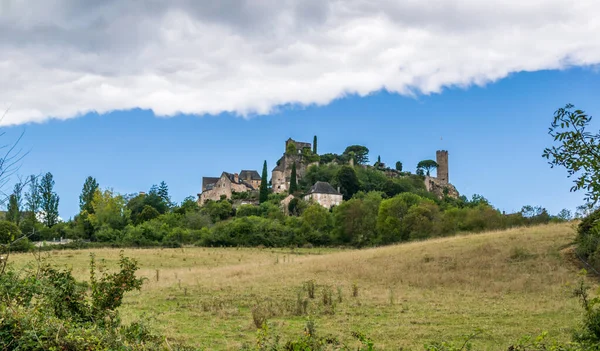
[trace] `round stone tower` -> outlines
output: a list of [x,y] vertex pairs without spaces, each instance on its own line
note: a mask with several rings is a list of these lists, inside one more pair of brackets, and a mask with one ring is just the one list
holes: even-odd
[[436,161],[438,165],[437,172],[437,179],[441,181],[442,183],[447,184],[449,183],[448,159],[448,151],[446,150],[439,150],[437,151],[436,152]]

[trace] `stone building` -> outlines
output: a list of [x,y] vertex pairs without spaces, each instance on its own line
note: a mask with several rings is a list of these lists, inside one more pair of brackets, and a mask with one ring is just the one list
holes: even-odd
[[240,193],[245,192],[252,191],[256,189],[252,184],[240,178],[239,173],[233,173],[223,172],[219,178],[213,177],[203,177],[202,182],[202,193],[198,194],[198,199],[197,201],[199,206],[203,206],[207,200],[219,201],[222,195],[229,200],[234,192]]
[[[303,178],[310,166],[314,165],[318,165],[318,161],[314,162],[310,162],[302,152],[303,149],[307,148],[311,151],[311,143],[301,142],[296,141],[290,138],[285,143],[286,148],[282,157],[277,161],[277,165],[272,171],[272,177],[271,181],[273,192],[278,193],[288,192],[290,183],[292,167],[295,162],[296,165],[296,178],[298,182]],[[286,153],[289,143],[294,143],[299,153],[291,155]]]
[[309,191],[304,197],[304,201],[313,201],[318,203],[325,208],[330,209],[331,207],[339,205],[343,200],[342,194],[338,191],[337,191],[327,182],[318,181],[313,185]]
[[437,171],[437,179],[444,184],[449,184],[449,180],[448,157],[448,150],[437,150],[436,153],[436,163],[438,164]]
[[445,195],[453,198],[458,198],[459,194],[457,190],[453,185],[449,183],[449,175],[448,154],[448,150],[438,150],[436,153],[436,162],[438,165],[436,173],[437,177],[426,176],[424,181],[427,192],[428,191],[435,194],[439,198],[443,198]]
[[261,184],[261,177],[257,171],[255,170],[242,170],[239,175],[239,179],[240,179],[251,185],[255,189],[259,189]]

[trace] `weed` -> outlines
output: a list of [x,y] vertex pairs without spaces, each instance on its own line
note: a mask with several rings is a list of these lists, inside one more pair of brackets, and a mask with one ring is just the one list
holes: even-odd
[[352,288],[352,296],[356,298],[357,296],[358,298],[359,293],[359,289],[357,283],[355,283],[357,282],[353,283]]
[[314,299],[315,297],[315,281],[313,280],[309,280],[304,283],[304,286],[308,294],[308,296],[310,299]]
[[268,317],[268,312],[264,306],[259,305],[255,305],[251,310],[253,323],[257,329],[261,329],[266,324]]

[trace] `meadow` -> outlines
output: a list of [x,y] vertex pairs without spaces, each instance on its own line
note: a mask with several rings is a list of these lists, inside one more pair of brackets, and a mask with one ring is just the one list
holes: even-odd
[[[571,292],[579,278],[570,247],[575,235],[573,223],[562,223],[450,237],[363,250],[332,249],[208,248],[187,247],[176,249],[124,249],[124,255],[139,260],[139,275],[147,279],[141,291],[128,294],[121,310],[124,321],[143,318],[173,341],[213,350],[235,350],[255,343],[258,325],[266,319],[272,335],[280,335],[282,340],[297,339],[303,332],[308,319],[314,321],[317,335],[332,335],[354,346],[351,331],[359,331],[374,340],[376,349],[393,350],[403,349],[422,350],[424,344],[437,340],[460,342],[464,336],[478,330],[482,331],[472,342],[476,350],[505,349],[524,335],[537,335],[545,331],[557,341],[569,341],[572,329],[578,325],[582,311]],[[70,268],[78,279],[89,279],[90,253],[94,253],[99,270],[115,269],[121,249],[95,249],[42,252],[43,260],[53,265]],[[33,256],[29,254],[12,255],[10,259],[16,267],[34,267]]]

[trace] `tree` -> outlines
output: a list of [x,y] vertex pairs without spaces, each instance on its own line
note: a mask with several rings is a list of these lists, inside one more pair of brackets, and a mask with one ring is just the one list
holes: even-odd
[[433,160],[423,160],[418,163],[417,168],[423,170],[427,176],[430,176],[430,172],[432,169],[436,169],[438,166],[437,162],[436,162]]
[[381,160],[380,155],[378,155],[376,163],[375,162],[374,167],[379,168],[381,165]]
[[343,154],[349,156],[353,153],[354,162],[357,164],[367,164],[369,160],[368,161],[368,156],[369,150],[367,147],[360,145],[351,145],[346,148]]
[[18,225],[20,217],[20,212],[16,196],[15,194],[11,194],[9,198],[9,201],[7,209],[6,218],[9,221],[14,223]]
[[291,142],[287,144],[286,149],[286,154],[289,155],[295,155],[298,153],[297,148],[295,143]]
[[50,228],[55,225],[58,221],[58,211],[59,197],[53,190],[54,184],[53,175],[48,171],[42,178],[40,182],[41,208],[44,213],[44,217],[43,221],[46,226]]
[[313,154],[318,154],[317,151],[318,150],[317,147],[317,136],[315,135],[313,139]]
[[0,244],[9,244],[13,242],[20,236],[21,232],[18,226],[14,222],[8,221],[0,220]]
[[94,213],[89,215],[89,219],[93,226],[98,229],[105,225],[113,229],[122,230],[127,224],[131,211],[125,206],[125,200],[122,195],[114,193],[112,190],[103,190],[97,189],[92,200],[93,211]]
[[265,160],[263,164],[263,168],[262,171],[260,188],[259,195],[259,203],[263,203],[267,201],[268,199],[268,191],[267,170],[267,161]]
[[401,172],[402,170],[402,162],[398,161],[397,161],[395,165],[396,170]]
[[40,188],[38,178],[34,175],[29,176],[29,191],[25,194],[26,204],[26,208],[28,212],[29,216],[34,222],[36,218],[36,213],[38,212],[40,205],[41,201]]
[[556,217],[560,220],[563,221],[569,221],[573,219],[573,217],[571,211],[565,208],[566,209],[563,209],[558,213]]
[[575,176],[574,184],[569,191],[586,190],[585,199],[589,206],[593,207],[600,199],[600,132],[593,133],[586,130],[593,118],[580,109],[575,110],[573,104],[567,104],[566,106],[555,111],[553,120],[549,129],[549,134],[557,144],[544,149],[542,157],[548,159],[551,167],[562,166],[566,168],[569,178]]
[[340,168],[336,177],[341,190],[342,195],[344,200],[348,200],[360,189],[360,184],[356,173],[352,167],[344,166]]
[[171,208],[173,204],[172,204],[167,184],[163,181],[162,180],[158,187],[157,194],[163,201],[169,209],[170,208]]
[[295,161],[292,166],[290,181],[289,193],[292,194],[296,192],[298,187],[297,182],[296,166]]
[[85,181],[83,187],[81,194],[79,198],[80,207],[80,211],[86,211],[89,213],[93,213],[92,201],[94,194],[99,187],[99,185],[94,177],[88,176]]

